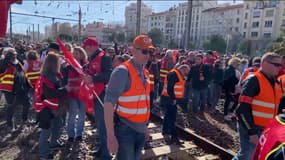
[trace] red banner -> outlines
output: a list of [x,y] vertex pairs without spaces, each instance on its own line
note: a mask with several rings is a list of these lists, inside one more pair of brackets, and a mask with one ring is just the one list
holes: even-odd
[[23,1],[21,0],[0,0],[0,16],[1,14],[0,19],[0,38],[5,38],[6,36],[7,24],[8,16],[8,12],[11,5],[12,4],[18,2],[16,3],[20,3]]

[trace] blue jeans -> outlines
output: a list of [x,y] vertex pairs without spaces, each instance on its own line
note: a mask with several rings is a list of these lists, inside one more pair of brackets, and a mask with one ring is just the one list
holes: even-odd
[[[110,160],[111,158],[110,154],[107,147],[107,136],[105,124],[104,117],[104,109],[102,105],[100,104],[98,100],[95,100],[94,104],[95,118],[96,126],[99,134],[100,142],[99,151],[101,152],[100,159],[103,160]],[[101,100],[105,99],[101,97]]]
[[192,89],[192,111],[195,113],[199,112],[203,112],[204,111],[205,103],[206,105],[207,92],[207,88],[200,90]]
[[84,130],[85,112],[85,103],[77,99],[70,99],[69,102],[68,116],[67,133],[69,138],[75,137],[75,125],[76,115],[78,115],[78,119],[76,125],[76,136],[82,136],[83,130]]
[[212,100],[212,104],[211,105],[212,109],[216,109],[215,108],[218,103],[222,90],[222,86],[218,84],[213,84]]
[[[56,141],[60,138],[62,123],[62,118],[58,117],[56,117],[51,120],[51,127],[48,129],[41,129],[41,131],[39,139],[39,153],[40,157],[47,158],[50,152],[50,147],[55,146],[59,143]],[[51,139],[49,144],[48,140],[51,135]]]
[[134,130],[123,123],[121,122],[117,122],[117,123],[115,126],[115,135],[118,141],[118,145],[119,145],[117,156],[117,160],[139,160],[141,155],[141,152],[144,146],[145,140],[145,133],[141,133]]
[[170,134],[173,139],[176,139],[177,137],[176,129],[175,124],[176,121],[177,107],[178,106],[170,104],[166,106],[165,105],[166,111],[165,115],[164,117],[162,133],[165,134]]
[[[235,157],[231,160],[251,160],[253,155],[254,151],[256,145],[250,142],[249,140],[249,136],[246,130],[241,124],[237,123],[237,127],[239,134],[240,143],[240,147],[239,151]],[[262,132],[262,128],[258,128],[258,136],[260,136]]]

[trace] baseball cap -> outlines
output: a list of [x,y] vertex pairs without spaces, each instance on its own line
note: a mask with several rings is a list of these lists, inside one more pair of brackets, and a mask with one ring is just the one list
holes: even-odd
[[152,39],[146,35],[139,35],[133,40],[133,44],[136,48],[137,47],[141,49],[155,49],[155,48],[152,43]]
[[59,45],[57,43],[53,42],[51,42],[48,46],[48,48],[53,49],[59,52],[60,50]]
[[97,39],[95,38],[97,37],[88,37],[84,42],[82,47],[85,48],[87,46],[99,46],[99,43]]

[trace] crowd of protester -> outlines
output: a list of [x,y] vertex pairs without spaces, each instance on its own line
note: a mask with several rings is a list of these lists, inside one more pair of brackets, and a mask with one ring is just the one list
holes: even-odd
[[[132,59],[132,50],[134,49],[132,45],[119,46],[118,44],[101,49],[98,41],[94,38],[89,38],[81,45],[69,43],[65,43],[65,48],[72,53],[77,62],[82,66],[86,73],[90,72],[90,75],[96,73],[97,77],[93,76],[81,78],[74,67],[68,63],[57,43],[40,43],[28,44],[23,41],[19,41],[13,44],[6,43],[2,43],[0,47],[0,82],[1,96],[5,102],[7,128],[12,132],[17,130],[18,125],[34,124],[38,124],[41,129],[39,144],[39,156],[43,159],[52,159],[53,156],[52,151],[64,146],[64,143],[71,143],[83,140],[84,124],[86,118],[95,120],[94,126],[98,128],[101,142],[99,151],[96,156],[106,159],[111,159],[107,146],[106,131],[102,108],[101,104],[95,100],[94,108],[95,112],[87,114],[85,102],[80,99],[78,93],[80,89],[80,85],[82,81],[88,83],[92,82],[103,84],[102,94],[98,94],[100,99],[104,100],[104,86],[107,85],[113,69]],[[261,57],[250,57],[245,54],[222,54],[215,51],[192,50],[159,48],[153,48],[149,53],[149,58],[145,68],[149,71],[151,88],[150,91],[150,107],[159,106],[165,113],[165,119],[163,125],[163,135],[170,135],[170,143],[180,144],[174,127],[177,109],[176,106],[180,106],[189,116],[198,117],[204,112],[217,113],[217,106],[222,95],[225,100],[223,106],[224,119],[227,121],[232,121],[236,120],[235,110],[238,106],[243,83],[248,76],[258,70],[261,64]],[[168,88],[166,84],[170,85],[179,82],[181,77],[185,80],[183,97],[175,98],[174,91]],[[43,101],[48,107],[33,109],[35,99],[46,99]],[[68,138],[67,142],[63,142],[60,138],[63,126],[66,126]],[[21,120],[17,122],[14,115],[20,104],[22,107],[22,115]],[[39,92],[37,86],[37,80],[43,83],[40,98],[33,94]],[[96,67],[96,63],[90,65],[95,56],[102,52],[103,54]],[[283,57],[282,63],[279,75],[284,75],[285,57]],[[61,109],[54,109],[58,106],[68,106]],[[177,75],[179,71],[182,76],[175,76],[174,71]],[[98,64],[100,69],[99,76],[97,70]],[[116,78],[120,80],[121,76]]]

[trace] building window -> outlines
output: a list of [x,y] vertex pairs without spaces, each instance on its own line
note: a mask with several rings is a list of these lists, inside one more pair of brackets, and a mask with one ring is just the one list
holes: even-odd
[[247,4],[246,7],[246,9],[249,9],[249,4]]
[[271,33],[264,33],[264,38],[271,38]]
[[151,23],[151,27],[153,27],[153,23]]
[[153,20],[153,17],[151,17],[151,20]]
[[196,18],[197,22],[199,19],[199,15],[197,15]]
[[237,14],[239,15],[240,14],[240,10],[237,10]]
[[249,18],[248,17],[248,13],[245,13],[245,19]]
[[245,39],[246,35],[246,32],[243,32],[243,36]]
[[244,26],[244,28],[247,28],[247,23],[245,21]]
[[237,18],[236,21],[236,23],[239,23],[239,18]]
[[276,7],[277,3],[277,1],[275,0],[270,0],[269,3],[269,7]]
[[272,17],[274,13],[274,10],[273,9],[271,10],[266,11],[266,12],[265,16],[268,17]]
[[272,27],[272,21],[265,21],[265,27]]
[[239,28],[237,27],[235,27],[235,31],[238,32],[239,30]]
[[258,36],[258,32],[251,32],[251,37],[257,37]]
[[253,18],[259,18],[261,13],[260,11],[254,11],[253,14]]
[[257,1],[256,4],[256,9],[262,9],[264,6],[264,2],[262,1]]
[[259,26],[259,22],[253,22],[252,25],[253,28],[258,28]]

